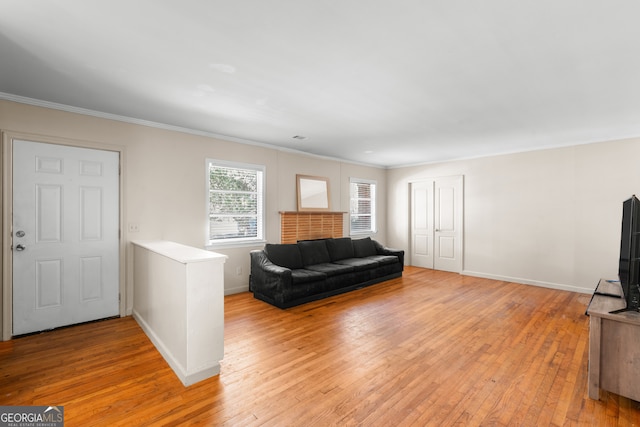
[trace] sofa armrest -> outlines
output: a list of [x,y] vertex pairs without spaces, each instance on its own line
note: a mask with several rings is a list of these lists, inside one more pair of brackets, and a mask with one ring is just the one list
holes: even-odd
[[404,250],[385,247],[377,241],[373,240],[374,245],[378,254],[381,255],[388,255],[397,256],[401,264],[404,268]]
[[270,261],[263,250],[252,250],[250,253],[251,263],[250,286],[250,291],[257,292],[273,297],[278,293],[282,293],[282,289],[291,287],[292,281],[292,274],[290,269],[275,264]]

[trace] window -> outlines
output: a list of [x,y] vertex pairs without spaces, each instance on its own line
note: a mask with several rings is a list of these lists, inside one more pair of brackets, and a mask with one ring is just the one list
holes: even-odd
[[264,178],[265,170],[264,166],[225,162],[216,160],[207,160],[208,177],[207,181],[208,193],[208,241],[210,245],[263,241],[264,237],[263,227],[264,221]]
[[376,182],[362,179],[350,178],[350,234],[369,233],[376,232],[375,209],[376,204],[375,200],[376,188]]

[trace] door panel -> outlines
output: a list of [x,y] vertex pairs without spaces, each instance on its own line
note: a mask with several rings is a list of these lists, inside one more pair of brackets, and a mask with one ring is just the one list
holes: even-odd
[[62,289],[61,278],[62,270],[61,265],[62,263],[60,259],[55,260],[40,260],[36,261],[36,270],[35,283],[37,291],[36,309],[41,309],[55,307],[60,307],[62,304]]
[[438,248],[438,259],[445,259],[450,260],[455,258],[455,241],[452,237],[444,236],[439,236],[438,243],[439,241]]
[[440,232],[447,231],[454,231],[455,227],[454,210],[455,212],[454,195],[454,189],[449,187],[442,187],[441,183],[436,183],[437,187],[437,193],[438,199],[436,204],[437,208],[436,218],[438,223],[437,228]]
[[119,314],[119,154],[115,152],[65,146],[35,142],[13,140],[13,334],[18,335],[113,316]]
[[62,226],[61,222],[62,216],[62,190],[61,186],[53,185],[40,185],[36,184],[36,204],[35,208],[36,216],[36,243],[54,242],[60,243],[62,239]]
[[102,257],[80,257],[80,273],[82,289],[82,301],[85,302],[102,299],[104,294],[102,287]]
[[103,196],[102,196],[102,188],[80,187],[80,241],[90,241],[88,240],[99,241],[102,237],[102,221],[101,214],[105,208],[102,205]]

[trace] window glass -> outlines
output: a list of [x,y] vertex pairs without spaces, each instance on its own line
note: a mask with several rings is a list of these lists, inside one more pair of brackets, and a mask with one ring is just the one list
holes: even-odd
[[371,233],[376,231],[375,216],[375,199],[376,185],[375,181],[351,178],[350,183],[350,230],[351,234],[366,233]]
[[240,164],[208,160],[208,240],[210,244],[263,240],[264,172],[264,166]]

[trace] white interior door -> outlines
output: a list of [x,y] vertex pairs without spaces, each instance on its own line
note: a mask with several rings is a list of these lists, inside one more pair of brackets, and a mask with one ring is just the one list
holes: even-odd
[[27,141],[13,140],[13,222],[12,226],[13,306],[13,335],[17,335],[119,315],[119,153],[114,152]]
[[426,268],[434,268],[434,220],[433,193],[434,183],[432,179],[428,181],[411,183],[411,264],[415,266]]
[[463,212],[463,176],[438,178],[411,183],[411,265],[427,268],[456,272],[462,272]]
[[434,268],[441,271],[462,272],[462,251],[463,231],[462,227],[463,211],[463,183],[462,176],[436,179],[434,183],[434,219],[435,223],[434,254]]

